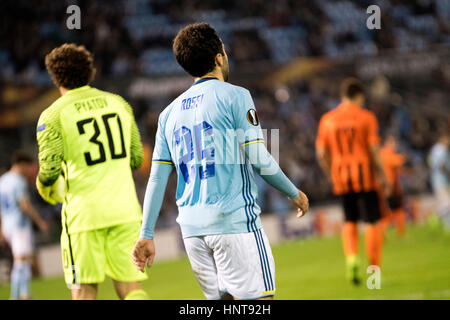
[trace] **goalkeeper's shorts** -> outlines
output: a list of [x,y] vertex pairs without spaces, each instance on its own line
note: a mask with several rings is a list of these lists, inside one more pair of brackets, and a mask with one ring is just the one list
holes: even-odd
[[140,281],[147,279],[147,275],[137,270],[132,261],[132,251],[135,243],[139,237],[140,229],[140,222],[133,222],[105,228],[76,233],[69,235],[64,229],[61,238],[62,259],[66,283],[73,289],[78,284],[100,283],[104,281],[106,275],[117,281],[129,282]]

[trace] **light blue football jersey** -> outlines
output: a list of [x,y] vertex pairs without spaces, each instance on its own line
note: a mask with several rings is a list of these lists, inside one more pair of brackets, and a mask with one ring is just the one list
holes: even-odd
[[445,188],[449,186],[450,182],[443,168],[447,168],[447,170],[450,170],[450,153],[445,145],[440,143],[436,143],[432,148],[430,152],[429,159],[429,164],[431,168],[431,183],[434,189]]
[[14,172],[9,171],[0,178],[0,203],[2,232],[6,235],[19,228],[31,228],[31,221],[27,215],[21,211],[19,203],[24,197],[28,197],[27,183],[24,177]]
[[254,178],[253,169],[244,156],[243,147],[247,144],[263,142],[263,134],[256,113],[254,103],[248,90],[213,78],[202,78],[176,99],[160,114],[152,162],[169,163],[175,166],[178,177],[176,200],[179,210],[177,221],[180,225],[184,237],[219,234],[252,232],[261,228],[260,209],[256,202],[258,193]]

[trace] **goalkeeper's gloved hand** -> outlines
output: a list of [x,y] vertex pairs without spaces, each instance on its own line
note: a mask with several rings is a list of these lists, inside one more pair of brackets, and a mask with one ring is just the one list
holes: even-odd
[[53,185],[49,186],[44,186],[40,181],[38,177],[36,179],[36,186],[39,193],[44,200],[53,205],[54,205],[58,202],[63,203],[65,194],[65,183],[64,179],[62,175],[60,175]]

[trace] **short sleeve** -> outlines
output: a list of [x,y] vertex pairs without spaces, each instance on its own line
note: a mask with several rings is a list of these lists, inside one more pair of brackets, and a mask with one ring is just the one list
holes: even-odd
[[326,121],[325,117],[322,117],[319,122],[317,138],[316,139],[316,148],[320,149],[327,148],[329,145],[326,123]]
[[170,151],[164,131],[165,127],[165,123],[164,122],[161,114],[158,121],[158,126],[155,139],[155,144],[152,158],[152,162],[162,163],[173,164],[171,155]]
[[249,91],[240,87],[235,95],[235,99],[232,106],[234,125],[240,146],[259,142],[264,142],[264,138],[254,103]]
[[378,122],[375,115],[371,113],[368,119],[368,130],[367,141],[370,146],[376,145],[380,143],[380,139],[378,133]]
[[17,202],[19,203],[22,199],[26,198],[27,200],[29,197],[28,190],[26,181],[21,179],[17,182],[15,190],[15,197]]

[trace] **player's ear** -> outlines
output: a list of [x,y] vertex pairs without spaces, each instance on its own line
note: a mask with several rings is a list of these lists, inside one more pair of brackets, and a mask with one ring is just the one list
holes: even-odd
[[224,63],[223,58],[224,60],[224,56],[220,53],[218,53],[217,55],[216,53],[215,60],[216,66],[222,67],[223,63]]

